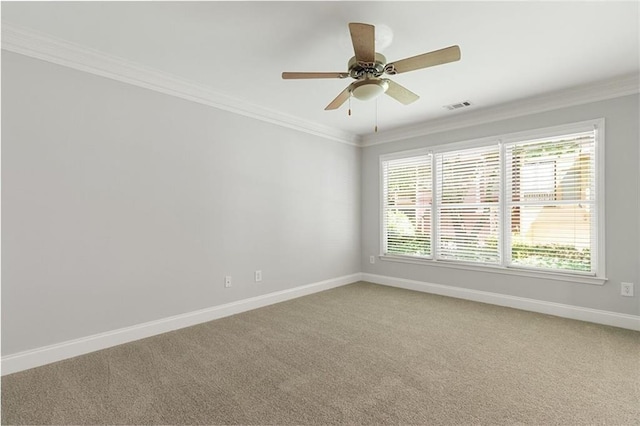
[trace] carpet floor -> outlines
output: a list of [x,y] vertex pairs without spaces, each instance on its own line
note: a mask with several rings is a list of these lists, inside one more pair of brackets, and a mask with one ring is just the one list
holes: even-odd
[[624,425],[640,424],[640,333],[627,330],[468,301],[360,282],[10,375],[2,378],[2,424],[449,424],[601,424]]

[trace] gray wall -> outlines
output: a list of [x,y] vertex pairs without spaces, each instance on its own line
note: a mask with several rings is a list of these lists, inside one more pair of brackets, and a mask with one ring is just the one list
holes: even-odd
[[[589,104],[435,134],[364,148],[362,160],[362,268],[363,272],[492,292],[640,316],[640,282],[639,265],[640,261],[638,220],[639,214],[639,101],[638,94]],[[606,253],[606,273],[609,280],[604,286],[600,286],[431,266],[400,263],[379,260],[373,265],[369,264],[369,255],[380,255],[379,184],[379,158],[381,154],[417,148],[581,121],[601,117],[605,117]],[[636,283],[636,296],[631,298],[620,296],[620,281]]]
[[[2,356],[14,353],[361,271],[631,314],[640,314],[639,161],[638,96],[627,97],[360,149],[100,77],[2,51]],[[378,155],[390,152],[597,118],[606,118],[606,146],[607,284],[599,286],[390,262],[368,263],[369,255],[379,255]],[[619,296],[619,281],[636,282],[636,298]],[[223,287],[223,275],[233,275],[234,286],[228,290]],[[253,283],[253,270],[262,269],[265,281]]]
[[[2,355],[9,354],[336,277],[360,272],[360,149],[100,77],[3,51],[2,65]],[[253,271],[263,270],[263,283],[253,283]],[[225,290],[222,277],[233,275],[233,287]]]

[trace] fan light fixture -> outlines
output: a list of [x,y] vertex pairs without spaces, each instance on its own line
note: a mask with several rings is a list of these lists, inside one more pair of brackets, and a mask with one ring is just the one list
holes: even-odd
[[367,79],[362,81],[354,82],[352,85],[353,87],[351,91],[352,95],[358,99],[364,101],[373,99],[377,97],[386,92],[389,86],[388,82],[386,80],[378,79]]

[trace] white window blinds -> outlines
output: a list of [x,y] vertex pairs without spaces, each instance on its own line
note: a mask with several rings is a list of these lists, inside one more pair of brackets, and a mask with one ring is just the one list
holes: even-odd
[[432,204],[432,179],[431,154],[425,154],[406,158],[393,159],[382,162],[383,192],[383,250],[384,254],[396,254],[425,257],[431,257],[431,226]]
[[437,259],[452,260],[487,263],[500,263],[499,243],[500,225],[500,151],[497,142],[495,145],[469,149],[452,151],[436,154],[437,170]]
[[507,144],[505,149],[506,161],[506,205],[510,230],[509,242],[510,250],[507,254],[507,265],[540,269],[595,273],[596,206],[595,201],[595,130],[560,137]]
[[569,275],[579,282],[598,282],[605,277],[604,219],[603,132],[604,120],[600,119],[483,139],[383,155],[381,159],[381,193],[382,253],[390,259],[404,257],[427,259],[433,264],[467,264],[492,266],[525,275],[540,271],[544,276],[562,279]]

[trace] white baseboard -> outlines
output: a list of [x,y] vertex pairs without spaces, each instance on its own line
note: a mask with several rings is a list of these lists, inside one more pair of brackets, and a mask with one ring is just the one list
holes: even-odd
[[36,367],[144,338],[191,326],[273,304],[356,282],[361,280],[361,274],[357,273],[263,295],[187,313],[94,335],[22,352],[5,356],[1,360],[1,374],[5,375]]
[[568,318],[640,331],[640,316],[630,315],[538,300],[431,283],[366,273],[357,273],[340,277],[204,309],[77,339],[31,350],[5,356],[1,360],[1,374],[6,375],[133,341],[236,314],[359,281],[365,281],[378,284],[458,298]]
[[624,314],[563,304],[476,290],[392,277],[373,274],[363,273],[362,280],[373,283],[463,299],[552,315],[567,318],[640,331],[640,316]]

